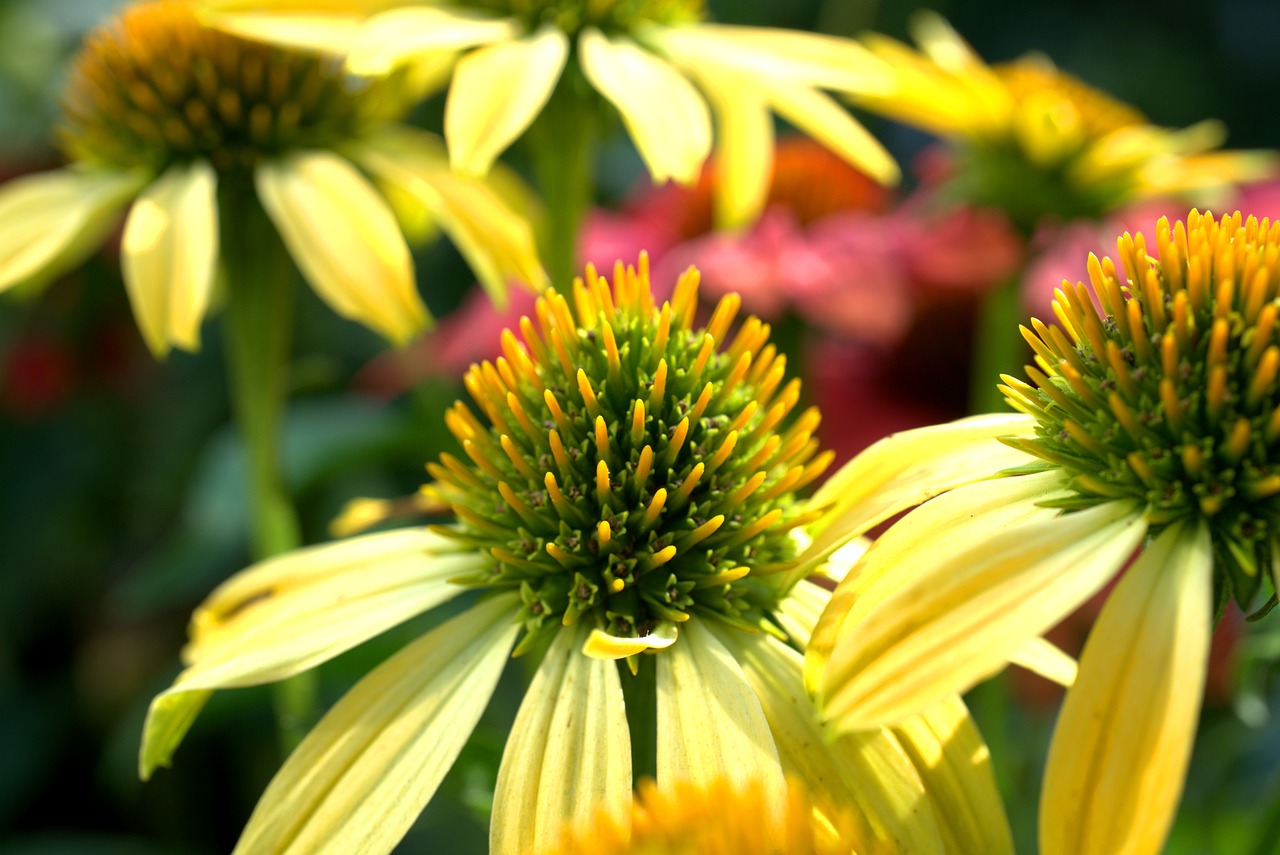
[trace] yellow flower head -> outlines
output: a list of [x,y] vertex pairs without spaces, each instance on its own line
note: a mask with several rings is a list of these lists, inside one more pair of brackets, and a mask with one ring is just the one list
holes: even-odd
[[236,852],[389,852],[433,795],[481,715],[513,650],[540,659],[506,745],[495,788],[490,851],[522,855],[558,844],[566,826],[581,832],[600,809],[626,829],[635,770],[654,769],[663,794],[685,781],[701,786],[755,786],[774,827],[785,830],[785,772],[834,803],[861,809],[877,836],[915,852],[1012,854],[1009,832],[980,737],[959,698],[950,698],[898,726],[827,742],[803,690],[801,654],[833,583],[809,578],[848,537],[826,532],[821,546],[809,539],[826,510],[795,494],[829,463],[813,436],[818,416],[812,410],[786,421],[800,394],[758,319],[730,329],[739,300],[725,299],[704,328],[695,326],[697,273],[685,273],[669,301],[655,305],[643,259],[638,269],[617,267],[611,285],[590,269],[567,298],[550,290],[516,332],[503,334],[503,358],[473,368],[466,384],[482,415],[459,403],[445,417],[466,453],[432,465],[432,494],[452,501],[456,523],[366,535],[266,560],[225,582],[194,615],[186,671],[151,704],[139,758],[144,778],[168,760],[212,690],[280,680],[331,658],[400,622],[470,592],[472,603],[373,670],[332,708],[279,771],[249,822]]
[[883,183],[898,180],[897,166],[876,140],[824,91],[888,93],[889,81],[884,64],[855,42],[818,34],[712,24],[704,20],[703,3],[692,0],[462,0],[449,4],[416,4],[394,0],[295,0],[273,4],[244,0],[203,0],[211,21],[233,32],[278,43],[347,52],[347,69],[358,75],[383,75],[410,59],[453,71],[444,120],[452,166],[463,173],[485,174],[499,155],[528,129],[559,87],[596,91],[617,108],[654,181],[694,182],[713,146],[712,114],[717,124],[718,161],[727,178],[717,186],[721,221],[734,226],[756,218],[767,196],[773,145],[772,111]]
[[861,106],[958,142],[958,156],[952,191],[965,200],[1002,209],[1027,230],[1046,215],[1058,218],[1097,217],[1139,196],[1173,193],[1208,192],[1269,174],[1275,162],[1269,154],[1212,152],[1226,135],[1219,122],[1206,121],[1180,132],[1151,125],[1140,112],[1055,67],[1046,57],[1035,55],[989,67],[940,15],[922,12],[913,23],[919,51],[876,33],[864,37],[865,44],[891,68],[896,87],[887,92],[856,93],[852,99]]
[[[1022,332],[1037,354],[1027,383],[1006,376],[1004,390],[1021,417],[960,422],[892,437],[851,465],[868,473],[907,473],[916,500],[943,493],[910,513],[886,533],[835,593],[808,649],[807,683],[837,732],[901,719],[992,674],[1019,648],[1060,621],[1112,580],[1137,550],[1140,554],[1109,596],[1087,643],[1050,747],[1041,814],[1040,851],[1048,855],[1160,852],[1177,806],[1198,721],[1214,616],[1233,596],[1247,608],[1262,589],[1280,587],[1280,485],[1273,443],[1280,434],[1280,349],[1275,327],[1280,261],[1280,226],[1235,214],[1218,219],[1192,211],[1184,223],[1158,222],[1151,247],[1141,234],[1119,238],[1117,260],[1088,258],[1089,287],[1064,283],[1054,304],[1056,326],[1035,320]],[[908,463],[901,455],[924,451],[929,463]]]
[[406,111],[417,87],[409,70],[354,91],[335,62],[317,55],[269,47],[202,26],[186,0],[152,0],[132,5],[91,34],[69,73],[58,138],[73,164],[68,168],[18,179],[0,188],[0,289],[41,283],[83,261],[101,242],[127,207],[122,252],[125,281],[143,337],[158,356],[174,347],[197,350],[201,323],[213,298],[220,251],[241,252],[233,232],[258,229],[251,215],[260,204],[306,279],[338,313],[363,322],[396,342],[410,338],[429,318],[417,292],[409,250],[388,202],[366,175],[371,175],[405,212],[426,210],[459,244],[487,286],[500,295],[508,277],[542,285],[530,230],[487,186],[449,175],[438,141],[393,123]]
[[847,811],[830,820],[815,805],[813,799],[797,781],[789,780],[786,800],[779,817],[778,805],[768,802],[765,788],[749,783],[742,787],[724,778],[703,787],[684,782],[664,792],[649,778],[640,783],[629,816],[622,818],[604,814],[591,826],[570,836],[563,845],[535,855],[722,855],[896,855],[907,850],[877,839],[860,813]]

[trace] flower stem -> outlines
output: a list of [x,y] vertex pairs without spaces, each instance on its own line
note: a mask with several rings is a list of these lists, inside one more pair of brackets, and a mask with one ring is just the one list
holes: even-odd
[[[295,276],[292,262],[276,231],[259,204],[249,180],[226,179],[220,193],[220,252],[226,277],[227,303],[224,331],[230,401],[244,446],[250,495],[251,548],[254,559],[261,560],[293,549],[301,544],[299,522],[282,478],[280,436],[287,391],[287,369],[291,349]],[[315,673],[307,672],[276,684],[275,704],[282,745],[287,752],[296,746],[312,721],[317,690]]]
[[529,131],[529,139],[532,149],[533,172],[548,213],[547,223],[542,236],[542,251],[552,285],[559,289],[567,287],[577,272],[578,264],[577,252],[581,229],[587,211],[594,199],[593,153],[597,131],[598,102],[580,70],[571,62],[545,108]]
[[656,778],[657,747],[656,740],[657,727],[656,716],[656,657],[640,655],[638,671],[634,676],[630,674],[623,663],[619,663],[624,700],[631,737],[632,769],[633,780],[638,780],[642,777]]
[[1020,294],[1021,275],[1024,271],[1020,269],[1016,274],[987,293],[979,305],[974,331],[969,392],[969,408],[971,413],[1002,412],[1007,410],[1003,394],[997,388],[1001,374],[1017,374],[1022,367],[1027,347],[1018,331],[1018,325],[1021,319]]

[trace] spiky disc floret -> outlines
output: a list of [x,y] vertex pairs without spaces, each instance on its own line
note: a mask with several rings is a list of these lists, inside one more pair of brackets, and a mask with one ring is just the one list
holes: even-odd
[[71,69],[62,100],[61,144],[71,158],[117,167],[147,166],[158,171],[173,163],[200,157],[208,160],[218,169],[253,166],[259,157],[298,147],[330,147],[357,134],[367,123],[402,116],[410,106],[400,77],[365,84],[357,94],[342,77],[339,62],[323,56],[261,45],[201,25],[191,4],[183,0],[154,0],[135,4],[90,35]]
[[809,520],[793,497],[831,463],[813,435],[820,416],[809,409],[784,429],[782,424],[799,399],[799,381],[784,384],[785,360],[768,342],[769,327],[752,316],[727,337],[740,303],[735,294],[721,301],[704,329],[693,329],[698,276],[692,268],[682,276],[669,302],[655,307],[644,257],[638,269],[615,267],[613,287],[591,268],[573,285],[573,304],[551,289],[536,304],[535,319],[521,319],[522,344],[510,330],[502,336],[503,357],[472,368],[464,378],[468,391],[490,424],[486,426],[460,401],[445,416],[470,462],[446,454],[428,469],[457,513],[458,526],[445,529],[493,557],[489,571],[465,582],[486,587],[519,589],[525,601],[526,650],[544,630],[586,618],[612,636],[644,638],[663,622],[679,624],[694,615],[712,616],[748,630],[764,626],[780,595],[778,574],[796,550],[789,530]]
[[1071,473],[1075,496],[1060,503],[1066,507],[1083,507],[1116,498],[1135,497],[1145,502],[1154,527],[1193,516],[1207,520],[1214,537],[1216,566],[1226,571],[1221,580],[1243,605],[1256,594],[1262,576],[1279,556],[1275,539],[1280,530],[1280,428],[1280,337],[1275,332],[1280,303],[1280,224],[1234,214],[1218,221],[1192,210],[1185,224],[1161,219],[1156,228],[1157,257],[1149,256],[1143,235],[1125,235],[1117,242],[1122,271],[1108,258],[1089,257],[1090,288],[1065,283],[1053,305],[1061,327],[1036,321],[1022,332],[1035,351],[1038,368],[1027,367],[1033,387],[1007,376],[1004,390],[1015,407],[1038,418],[1037,439],[1008,442]]

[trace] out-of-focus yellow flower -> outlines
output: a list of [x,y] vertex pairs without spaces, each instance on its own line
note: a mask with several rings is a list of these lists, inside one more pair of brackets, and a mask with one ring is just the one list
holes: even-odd
[[897,166],[876,140],[824,91],[889,94],[891,85],[884,64],[855,42],[813,33],[707,23],[702,0],[462,0],[449,4],[355,0],[288,0],[272,3],[247,0],[203,0],[211,21],[235,33],[294,46],[347,51],[349,70],[360,75],[381,75],[410,59],[454,66],[445,115],[445,133],[453,166],[462,173],[483,174],[540,113],[558,85],[576,85],[565,77],[566,67],[585,80],[618,109],[654,181],[694,182],[713,145],[712,114],[717,124],[718,161],[725,178],[718,186],[720,217],[726,224],[741,224],[757,217],[767,195],[773,146],[772,111],[882,182],[898,180]]
[[1118,263],[1089,256],[1090,288],[1064,285],[1053,307],[1061,327],[1034,320],[1022,333],[1037,353],[1030,384],[1006,376],[1004,391],[1021,416],[1011,417],[1002,438],[964,446],[963,423],[926,428],[887,439],[848,466],[873,491],[882,478],[932,459],[933,474],[913,481],[915,489],[935,493],[948,473],[948,492],[918,507],[893,526],[838,587],[807,651],[806,682],[837,732],[899,721],[975,684],[1003,666],[1010,653],[1056,624],[1105,586],[1137,551],[1141,552],[1111,593],[1089,637],[1050,748],[1040,820],[1040,851],[1046,855],[1152,855],[1161,851],[1182,789],[1202,701],[1214,611],[1231,596],[1247,607],[1261,589],[1280,587],[1280,456],[1280,340],[1277,336],[1280,225],[1234,215],[1217,220],[1193,211],[1184,223],[1158,222],[1153,256],[1141,234],[1118,240]]
[[[705,327],[695,327],[697,275],[690,269],[661,309],[654,304],[644,263],[639,270],[617,268],[612,288],[591,269],[568,298],[550,289],[502,344],[504,357],[473,367],[464,380],[480,414],[459,402],[445,416],[466,457],[443,456],[428,468],[457,518],[451,525],[382,532],[283,555],[250,568],[219,587],[194,615],[186,669],[151,705],[139,757],[143,777],[165,764],[213,691],[280,680],[319,664],[399,623],[471,591],[481,595],[457,616],[407,646],[368,675],[332,708],[277,773],[246,827],[236,853],[390,852],[432,796],[480,718],[511,653],[542,657],[517,714],[498,772],[490,832],[491,852],[519,855],[559,843],[566,824],[580,830],[601,805],[622,823],[631,805],[633,739],[642,739],[661,785],[753,782],[769,805],[783,806],[785,773],[840,805],[857,806],[880,838],[925,855],[1011,854],[1013,847],[984,744],[960,697],[949,697],[909,720],[828,741],[803,690],[801,652],[841,570],[863,546],[827,527],[819,544],[806,535],[829,511],[796,494],[831,462],[813,435],[819,416],[810,410],[785,423],[801,392],[760,321],[750,317],[731,334],[739,300],[726,296]],[[884,508],[879,496],[853,496],[837,510],[846,524],[869,524]]]
[[1273,155],[1254,152],[1214,152],[1226,136],[1224,127],[1217,121],[1205,121],[1181,131],[1151,125],[1140,112],[1055,67],[1047,57],[1034,55],[989,67],[942,17],[928,11],[915,17],[912,30],[920,51],[877,33],[863,36],[864,44],[890,67],[896,85],[886,92],[857,92],[852,98],[858,105],[960,143],[956,189],[968,200],[1000,207],[1025,226],[1047,215],[1061,218],[1096,217],[1138,196],[1210,191],[1267,175],[1274,167]]
[[409,250],[390,206],[367,176],[385,187],[406,210],[428,215],[450,234],[492,293],[502,296],[509,278],[544,285],[530,230],[485,184],[451,174],[439,141],[394,122],[408,109],[417,90],[413,69],[354,91],[320,56],[261,45],[202,26],[184,0],[159,0],[133,5],[91,35],[71,71],[63,101],[62,146],[73,161],[69,167],[12,181],[0,189],[0,289],[39,284],[79,263],[101,243],[127,207],[122,249],[124,279],[143,337],[154,353],[164,355],[171,348],[198,349],[200,325],[214,296],[219,250],[221,196],[257,197],[306,280],[337,313],[364,323],[397,343],[409,338],[430,320],[415,283]]
[[529,855],[774,855],[905,855],[910,851],[899,844],[879,839],[857,810],[834,811],[829,805],[819,806],[799,781],[789,779],[785,803],[772,802],[765,787],[750,781],[744,786],[724,777],[701,787],[685,781],[663,791],[649,778],[639,783],[629,816],[621,817],[605,814],[591,826],[569,834],[563,845]]

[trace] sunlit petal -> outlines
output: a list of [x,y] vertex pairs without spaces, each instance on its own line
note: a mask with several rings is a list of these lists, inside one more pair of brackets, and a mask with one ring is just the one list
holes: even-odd
[[1074,683],[1078,672],[1078,664],[1074,658],[1044,638],[1035,637],[1028,640],[1011,654],[1010,662],[1062,686],[1069,687]]
[[777,85],[770,87],[769,101],[779,115],[853,165],[882,184],[896,184],[901,178],[901,172],[893,158],[876,139],[843,108],[830,97],[814,89],[798,86]]
[[679,636],[679,625],[668,621],[664,621],[657,624],[647,635],[639,637],[625,637],[612,635],[599,628],[592,629],[582,647],[582,654],[589,658],[609,661],[613,661],[649,651],[666,649],[675,643]]
[[520,24],[513,19],[499,18],[465,10],[435,6],[413,6],[391,10],[374,16],[361,29],[350,47],[347,57],[347,68],[354,74],[373,76],[384,74],[416,55],[485,45],[516,38],[520,33]]
[[753,222],[762,211],[767,200],[773,169],[774,129],[767,101],[748,77],[727,74],[703,75],[692,69],[695,78],[708,99],[717,122],[715,169],[717,173],[713,186],[716,197],[716,215],[721,228],[737,228]]

